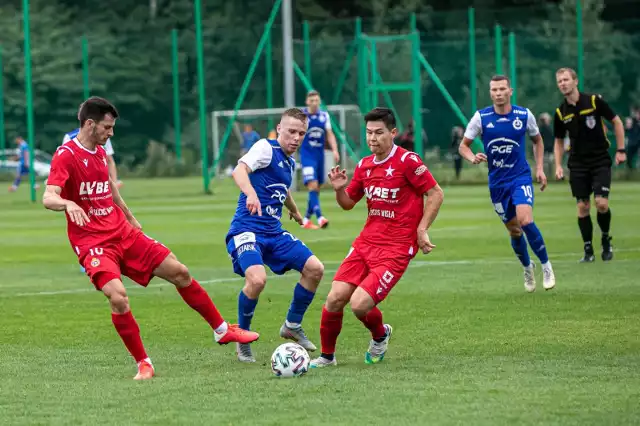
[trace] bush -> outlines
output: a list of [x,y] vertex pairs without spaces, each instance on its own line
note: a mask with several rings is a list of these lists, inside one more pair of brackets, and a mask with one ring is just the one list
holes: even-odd
[[196,154],[192,150],[184,149],[182,159],[179,161],[174,154],[164,144],[154,141],[150,141],[147,147],[146,156],[144,163],[134,167],[131,163],[130,159],[125,159],[118,167],[119,175],[126,177],[143,177],[147,178],[158,177],[180,177],[200,174],[201,169],[196,158]]

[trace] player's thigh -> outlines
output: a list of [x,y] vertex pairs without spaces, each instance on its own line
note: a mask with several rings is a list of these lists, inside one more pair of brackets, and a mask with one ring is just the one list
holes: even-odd
[[514,207],[517,220],[520,226],[525,226],[533,222],[533,215],[534,193],[533,182],[526,180],[528,181],[515,182],[511,190],[511,203]]
[[192,280],[190,273],[187,267],[179,261],[174,253],[170,252],[158,266],[153,270],[152,274],[173,284],[180,288],[186,287],[190,285]]
[[580,201],[587,201],[589,200],[593,190],[592,175],[588,169],[580,168],[573,168],[575,169],[570,169],[569,180],[573,197]]
[[318,170],[318,164],[317,160],[310,158],[305,158],[310,156],[306,156],[301,160],[302,168],[303,182],[305,186],[308,186],[314,182],[317,184],[319,177],[317,175],[323,171]]
[[[122,241],[123,252],[122,263],[122,273],[141,286],[147,286],[163,262],[171,255],[171,251],[165,246],[158,241],[147,235],[138,231],[134,231]],[[162,274],[164,278],[168,278],[168,273],[170,262],[157,272]],[[175,256],[171,257],[177,262]]]
[[290,233],[286,231],[278,235],[265,239],[263,258],[264,262],[275,274],[281,275],[290,270],[294,270],[302,273],[308,260],[314,256],[311,250],[300,240]]
[[264,265],[262,245],[258,240],[256,234],[252,232],[244,232],[229,238],[227,242],[227,251],[231,259],[234,272],[244,278],[248,269],[256,265]]
[[358,288],[353,284],[342,281],[333,281],[325,304],[328,311],[333,312],[341,311],[349,302],[354,292]]
[[370,272],[365,259],[361,252],[353,247],[351,247],[345,258],[344,258],[334,276],[333,281],[335,282],[340,282],[349,284],[353,286],[358,286]]
[[118,247],[113,245],[97,245],[95,246],[89,246],[78,249],[80,263],[84,268],[86,274],[97,290],[101,291],[108,282],[121,279],[121,273],[120,262],[122,254]]
[[611,167],[601,167],[597,168],[592,171],[592,189],[595,197],[608,198],[610,191],[612,175],[611,171]]
[[515,208],[511,199],[511,192],[509,187],[499,187],[497,188],[490,188],[490,198],[496,213],[505,224],[512,220],[516,216]]
[[[359,286],[359,288],[365,291],[371,298],[376,305],[383,301],[398,282],[404,274],[410,262],[411,258],[407,256],[403,257],[395,256],[391,257],[387,256],[381,261],[370,269],[370,272]],[[352,297],[352,304],[355,302]]]

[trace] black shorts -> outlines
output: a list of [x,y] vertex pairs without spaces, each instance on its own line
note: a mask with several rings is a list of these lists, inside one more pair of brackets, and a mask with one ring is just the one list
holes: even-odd
[[572,194],[578,201],[585,200],[589,200],[592,193],[596,196],[608,198],[610,192],[611,178],[611,166],[578,167],[570,168],[570,183]]

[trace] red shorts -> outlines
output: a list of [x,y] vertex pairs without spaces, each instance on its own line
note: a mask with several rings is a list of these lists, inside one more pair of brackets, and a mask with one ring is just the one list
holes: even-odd
[[391,254],[388,249],[379,248],[363,244],[355,244],[341,264],[334,277],[334,281],[340,281],[352,284],[365,290],[373,299],[376,305],[383,301],[405,272],[413,256]]
[[97,290],[101,290],[105,284],[114,279],[121,279],[121,275],[125,275],[142,286],[147,286],[153,277],[153,272],[171,252],[168,248],[137,229],[119,241],[110,241],[94,246],[77,247],[80,264],[85,268],[87,274]]

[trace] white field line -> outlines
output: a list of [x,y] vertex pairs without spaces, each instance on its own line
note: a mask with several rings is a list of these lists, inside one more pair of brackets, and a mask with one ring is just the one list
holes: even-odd
[[[416,260],[412,261],[409,268],[413,269],[425,267],[431,267],[461,265],[513,264],[518,261],[514,258],[495,258],[493,259],[466,259],[447,261],[438,261]],[[10,294],[0,295],[0,298],[44,296],[68,294],[87,293],[97,291],[87,282],[87,287],[83,288],[49,291]],[[583,252],[567,252],[565,253],[556,253],[552,255],[552,263],[557,264],[573,264],[577,263],[577,259],[565,260],[553,260],[558,258],[579,256]],[[214,279],[199,281],[202,284],[212,284],[241,281],[245,279],[236,275],[235,277],[218,278]],[[270,275],[267,280],[280,279],[290,279],[290,275]],[[616,252],[640,252],[640,247],[637,248],[617,249]],[[167,282],[153,283],[151,288],[171,286],[173,285]],[[614,260],[613,263],[630,262],[638,262],[638,259],[624,259],[620,260]],[[140,290],[144,288],[136,285],[127,286],[128,290]],[[332,274],[336,272],[336,269],[326,269],[324,274]],[[324,264],[339,264],[341,261],[329,261]]]

